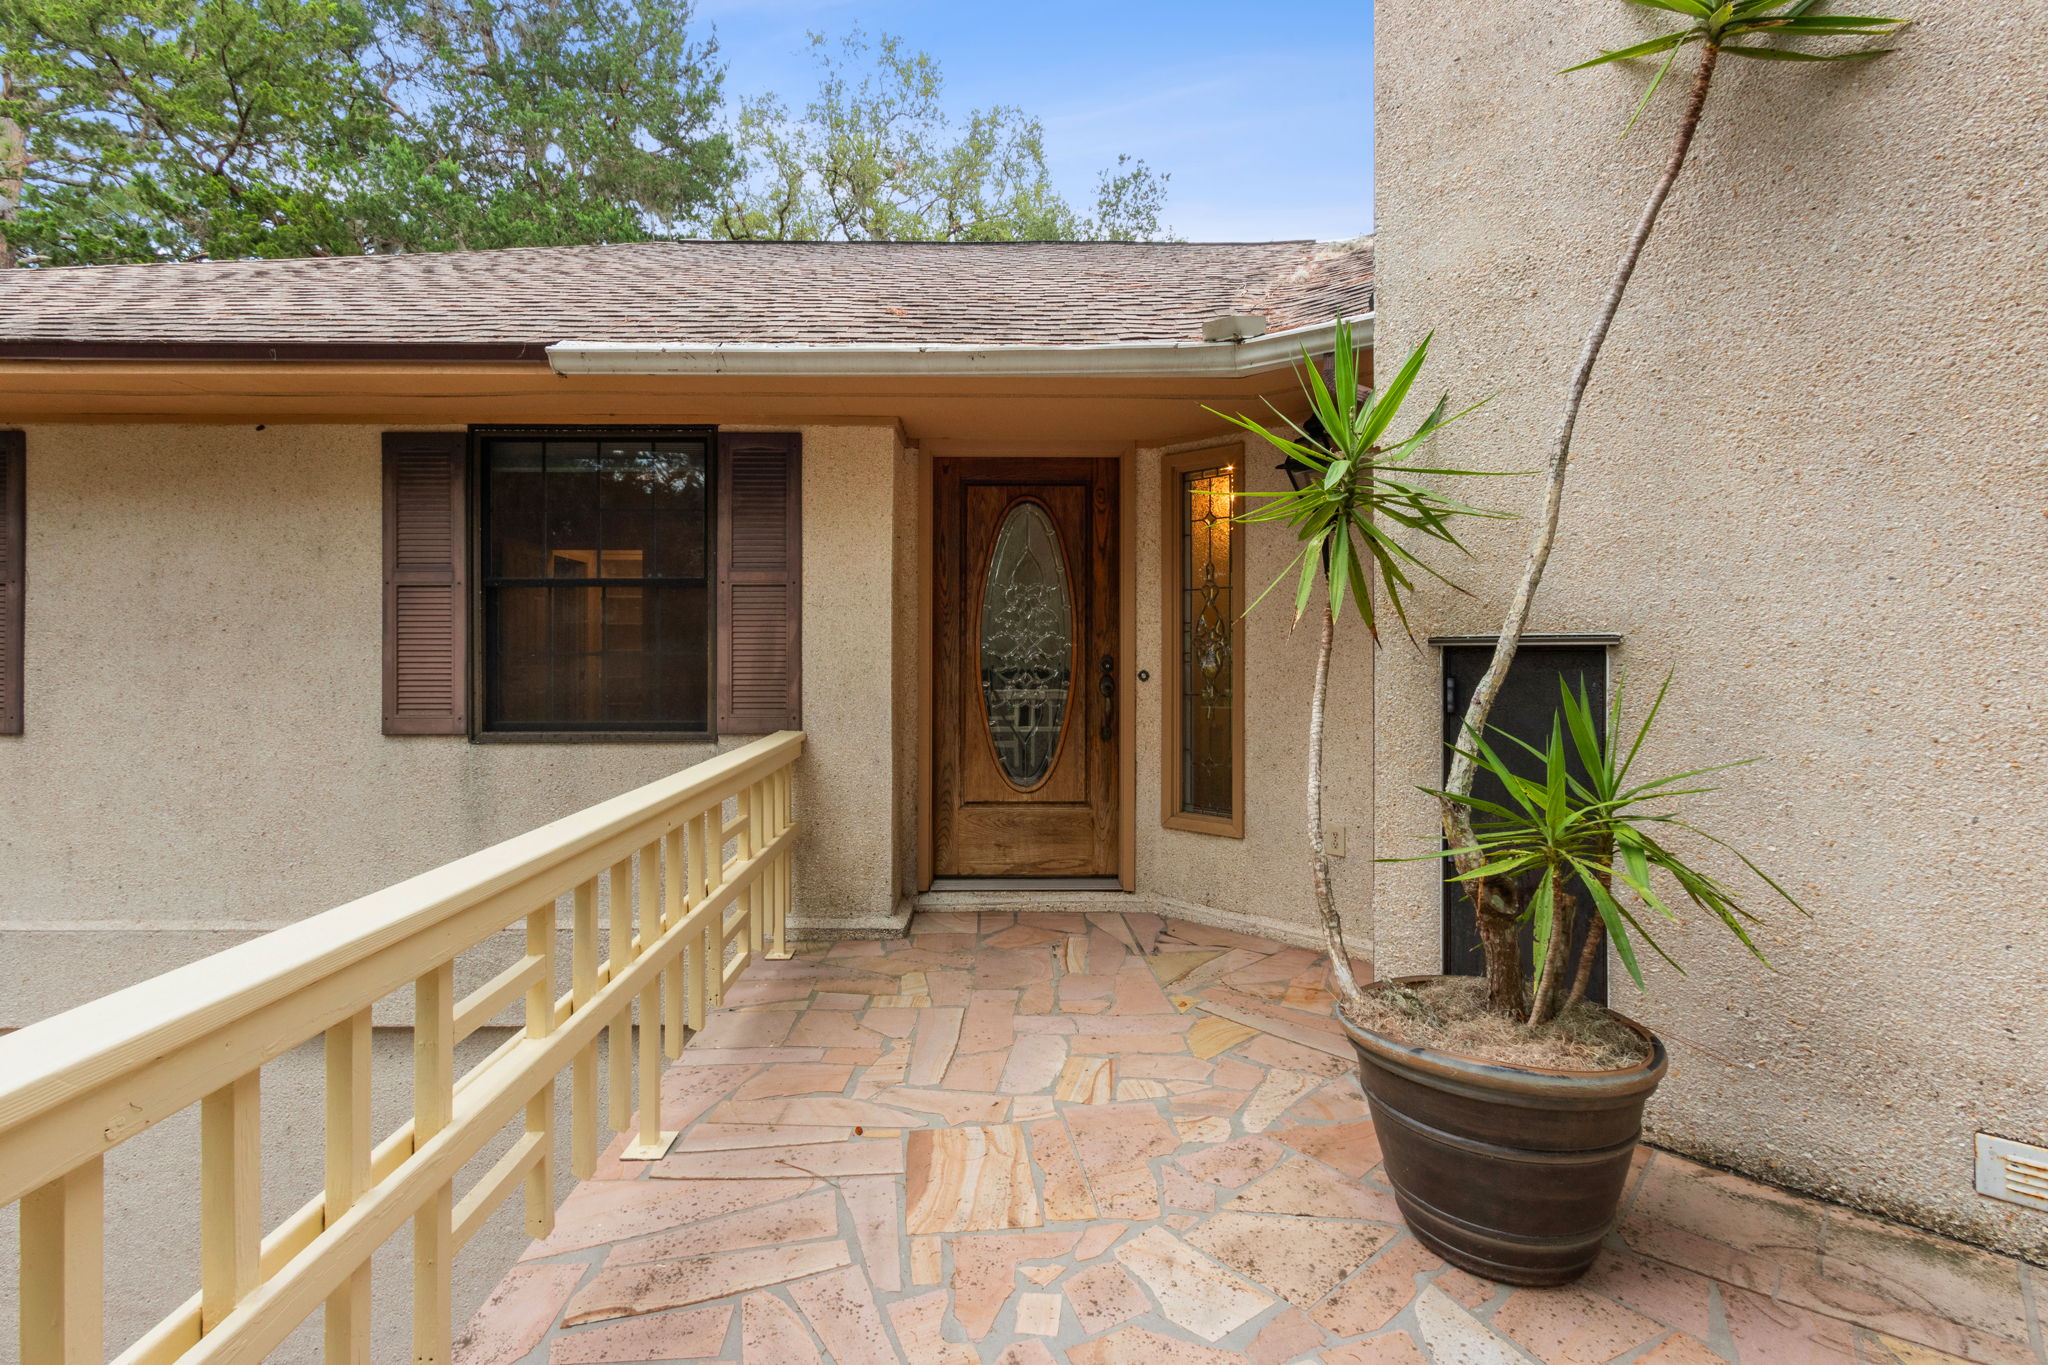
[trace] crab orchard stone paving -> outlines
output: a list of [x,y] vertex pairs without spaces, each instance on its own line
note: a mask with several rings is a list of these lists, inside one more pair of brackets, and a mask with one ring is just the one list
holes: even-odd
[[1646,1149],[1636,1162],[1623,1223],[1587,1278],[1561,1290],[1510,1289],[1446,1266],[1403,1228],[1315,952],[1229,930],[1144,914],[1029,912],[921,914],[901,940],[803,944],[791,962],[755,962],[662,1080],[663,1124],[682,1135],[660,1162],[621,1161],[617,1141],[480,1310],[457,1346],[457,1365],[597,1365],[641,1361],[730,1362],[734,1365],[1345,1365],[1795,1365],[2041,1365],[2042,1271]]

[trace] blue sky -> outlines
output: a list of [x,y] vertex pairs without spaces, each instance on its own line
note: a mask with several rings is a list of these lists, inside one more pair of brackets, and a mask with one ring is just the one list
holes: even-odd
[[1048,156],[1058,187],[1079,206],[1091,205],[1096,171],[1127,151],[1172,174],[1166,219],[1176,234],[1195,240],[1335,239],[1357,235],[1371,228],[1371,0],[1299,0],[1269,9],[1215,0],[1043,0],[1018,6],[938,0],[699,0],[699,20],[714,22],[729,69],[730,95],[772,90],[798,106],[816,85],[805,36],[814,29],[835,36],[852,27],[895,33],[936,57],[946,76],[948,106],[960,112],[999,103],[1017,105],[1044,119]]

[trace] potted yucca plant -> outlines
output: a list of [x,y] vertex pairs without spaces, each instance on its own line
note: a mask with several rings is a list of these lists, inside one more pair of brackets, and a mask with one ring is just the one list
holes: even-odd
[[[1512,1284],[1558,1284],[1583,1273],[1612,1227],[1647,1100],[1666,1070],[1663,1046],[1648,1030],[1585,999],[1592,968],[1609,943],[1640,988],[1643,952],[1666,956],[1643,922],[1689,905],[1729,928],[1754,952],[1744,900],[1699,859],[1738,860],[1770,896],[1797,903],[1747,858],[1684,820],[1677,801],[1709,789],[1686,785],[1710,769],[1643,780],[1637,773],[1665,694],[1663,689],[1627,745],[1600,736],[1587,694],[1566,687],[1548,743],[1530,746],[1488,728],[1492,705],[1506,680],[1555,541],[1577,418],[1612,324],[1663,206],[1682,173],[1723,56],[1782,63],[1874,58],[1884,49],[1814,52],[1798,46],[1811,39],[1890,34],[1906,21],[1886,17],[1816,14],[1814,0],[1629,0],[1686,19],[1686,27],[1582,62],[1575,70],[1646,56],[1665,58],[1627,121],[1632,127],[1683,54],[1697,53],[1688,95],[1662,168],[1631,231],[1566,386],[1562,415],[1547,452],[1543,505],[1488,668],[1468,701],[1440,803],[1445,847],[1422,857],[1450,859],[1475,904],[1486,969],[1483,978],[1412,978],[1356,985],[1330,890],[1320,824],[1321,725],[1334,623],[1348,598],[1370,629],[1375,618],[1365,575],[1375,569],[1382,598],[1400,617],[1416,559],[1397,539],[1405,528],[1456,548],[1455,518],[1482,514],[1407,478],[1472,472],[1409,465],[1444,421],[1441,403],[1408,440],[1387,444],[1386,433],[1427,347],[1419,348],[1382,395],[1352,396],[1348,337],[1342,337],[1331,383],[1305,371],[1315,421],[1276,430],[1235,418],[1317,475],[1297,492],[1274,494],[1244,521],[1286,521],[1303,542],[1297,616],[1321,594],[1323,634],[1310,719],[1309,823],[1313,890],[1331,951],[1332,982],[1385,1150],[1385,1171],[1415,1234],[1455,1265]],[[1582,897],[1591,910],[1588,939],[1574,962],[1570,931]],[[1618,691],[1605,734],[1623,733]],[[1534,937],[1533,974],[1523,970],[1523,935]],[[1483,773],[1497,791],[1474,794]]]

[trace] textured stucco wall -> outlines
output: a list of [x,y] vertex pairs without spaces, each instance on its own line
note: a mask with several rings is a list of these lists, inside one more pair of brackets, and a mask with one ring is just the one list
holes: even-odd
[[[1648,763],[1665,771],[1760,755],[1689,808],[1784,875],[1813,917],[1774,912],[1760,937],[1775,973],[1702,924],[1670,935],[1689,977],[1656,971],[1648,999],[1615,995],[1670,1042],[1675,1066],[1650,1115],[1654,1138],[1688,1153],[2035,1257],[2048,1252],[2048,1218],[1971,1193],[1973,1132],[2048,1140],[2048,921],[2038,910],[2047,819],[2042,586],[2048,579],[2041,393],[2048,159],[2040,81],[2048,10],[2033,2],[1992,14],[1966,0],[1926,0],[1895,55],[1866,66],[1726,62],[1722,86],[1611,343],[1582,425],[1562,539],[1532,625],[1541,631],[1618,630],[1637,705],[1667,667],[1678,681]],[[1627,141],[1615,139],[1649,72],[1625,65],[1560,77],[1569,62],[1652,35],[1668,17],[1615,4],[1548,7],[1537,27],[1519,9],[1462,5],[1453,24],[1423,0],[1382,0],[1377,13],[1379,339],[1389,359],[1435,329],[1430,389],[1497,400],[1439,446],[1442,461],[1525,469],[1539,464],[1565,375],[1619,243],[1661,159],[1677,96],[1670,90]],[[1433,821],[1415,789],[1438,764],[1435,660],[1390,648],[1379,671],[1380,847],[1394,850]],[[1436,968],[1439,891],[1426,866],[1382,867],[1374,918],[1381,969]],[[1475,596],[1425,593],[1418,614],[1430,634],[1494,630],[1527,528],[1509,525],[1478,537],[1479,562],[1456,571]],[[1486,501],[1534,512],[1532,480],[1489,484]]]
[[[1271,594],[1245,622],[1246,816],[1243,840],[1162,827],[1161,751],[1164,723],[1165,651],[1178,648],[1178,618],[1163,621],[1162,576],[1178,554],[1177,544],[1162,544],[1165,487],[1159,450],[1137,453],[1134,495],[1124,528],[1136,541],[1134,666],[1150,671],[1150,682],[1129,681],[1137,730],[1136,814],[1139,894],[1163,899],[1170,914],[1183,906],[1200,917],[1296,941],[1319,942],[1321,931],[1310,886],[1305,817],[1306,733],[1318,628],[1313,618],[1294,626],[1291,583]],[[1332,666],[1326,736],[1325,822],[1348,833],[1348,856],[1333,861],[1333,884],[1355,957],[1366,957],[1373,872],[1368,846],[1372,807],[1372,651],[1365,631],[1354,618],[1342,624]],[[1241,606],[1249,603],[1289,566],[1297,544],[1285,526],[1247,526]],[[1249,471],[1245,487],[1256,490],[1282,486],[1272,458],[1234,441],[1215,447],[1217,463],[1238,462]]]
[[[701,760],[717,750],[706,744],[472,744],[459,737],[384,737],[380,732],[381,492],[379,427],[30,426],[28,430],[27,734],[0,743],[0,1025],[25,1023],[238,941],[254,931],[318,912]],[[894,428],[810,427],[805,433],[805,711],[812,739],[797,794],[811,828],[799,874],[805,919],[887,915],[896,900],[893,855],[885,840],[847,835],[887,827],[891,793],[872,778],[891,766],[888,631]]]

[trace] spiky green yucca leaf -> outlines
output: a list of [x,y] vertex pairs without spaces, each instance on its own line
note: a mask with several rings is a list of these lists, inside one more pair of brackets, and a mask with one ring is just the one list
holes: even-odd
[[1447,415],[1448,400],[1441,398],[1413,432],[1400,440],[1387,439],[1427,360],[1429,338],[1417,345],[1383,391],[1360,391],[1358,361],[1349,323],[1338,320],[1332,374],[1327,381],[1305,352],[1299,375],[1314,421],[1298,423],[1274,407],[1280,430],[1241,415],[1208,410],[1260,439],[1312,473],[1303,490],[1244,492],[1240,496],[1264,504],[1235,518],[1240,523],[1277,522],[1292,526],[1301,545],[1293,561],[1252,603],[1253,608],[1291,575],[1296,576],[1296,619],[1306,611],[1319,578],[1327,580],[1332,612],[1341,614],[1348,598],[1370,631],[1377,635],[1377,616],[1370,580],[1377,577],[1388,604],[1406,626],[1405,595],[1413,589],[1411,568],[1456,587],[1406,547],[1397,532],[1413,532],[1463,552],[1452,524],[1457,517],[1508,518],[1511,514],[1477,509],[1415,480],[1431,476],[1491,476],[1496,472],[1424,467],[1410,463],[1426,439],[1484,403]]
[[[1644,984],[1636,949],[1638,941],[1682,971],[1616,891],[1617,887],[1665,919],[1679,918],[1658,882],[1673,883],[1688,903],[1712,915],[1760,960],[1766,960],[1746,927],[1757,920],[1739,894],[1668,843],[1670,830],[1694,834],[1730,852],[1778,898],[1804,912],[1795,898],[1753,861],[1725,841],[1684,821],[1663,802],[1714,790],[1682,784],[1752,759],[1640,781],[1630,775],[1672,683],[1668,676],[1625,751],[1619,741],[1622,689],[1617,687],[1603,738],[1583,684],[1577,691],[1560,681],[1562,707],[1543,748],[1502,732],[1493,732],[1541,761],[1541,776],[1525,778],[1512,771],[1495,748],[1478,734],[1466,736],[1475,764],[1500,782],[1506,803],[1430,790],[1471,812],[1475,845],[1391,861],[1437,860],[1477,851],[1482,863],[1453,879],[1463,881],[1540,874],[1523,910],[1536,936],[1534,961],[1544,962],[1552,932],[1569,932],[1569,925],[1554,924],[1557,888],[1581,879],[1619,956],[1639,988]],[[1567,756],[1575,756],[1584,776],[1572,774]]]
[[1659,89],[1684,47],[1708,42],[1722,52],[1759,60],[1819,62],[1865,60],[1886,54],[1890,47],[1816,53],[1789,46],[1765,46],[1731,40],[1747,38],[1792,39],[1890,35],[1912,21],[1904,18],[1870,15],[1817,15],[1809,13],[1819,0],[1732,0],[1713,7],[1700,0],[1628,0],[1634,4],[1678,14],[1694,21],[1690,27],[1633,45],[1608,51],[1564,70],[1568,72],[1639,57],[1669,53],[1632,112],[1627,126],[1631,128]]

